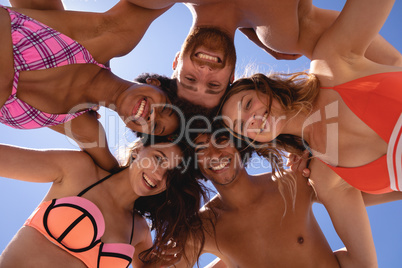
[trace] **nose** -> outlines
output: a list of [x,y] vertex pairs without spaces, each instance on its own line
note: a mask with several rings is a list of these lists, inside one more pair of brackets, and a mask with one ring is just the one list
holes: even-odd
[[209,156],[210,161],[214,159],[218,159],[220,158],[222,154],[221,150],[220,150],[211,144],[208,156]]
[[202,64],[198,66],[198,68],[199,72],[204,73],[210,72],[214,70],[209,66],[205,64]]
[[152,107],[152,109],[150,111],[149,115],[147,119],[147,122],[155,122],[157,115],[157,109],[156,107]]
[[248,120],[249,120],[248,128],[251,128],[256,129],[254,128],[259,128],[262,123],[262,119],[261,116],[256,115],[256,113],[252,113]]
[[163,181],[164,178],[166,173],[166,169],[162,168],[160,164],[156,169],[154,173],[155,177],[154,178],[158,181]]

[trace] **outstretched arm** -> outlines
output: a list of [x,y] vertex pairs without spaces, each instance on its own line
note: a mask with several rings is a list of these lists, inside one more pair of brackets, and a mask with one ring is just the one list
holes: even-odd
[[18,180],[33,182],[51,182],[60,181],[67,172],[84,164],[87,166],[89,157],[85,154],[79,151],[63,150],[36,150],[2,144],[0,144],[0,176]]
[[11,5],[14,7],[19,8],[24,8],[42,10],[64,10],[64,8],[63,4],[61,0],[9,0]]
[[97,119],[97,113],[93,111],[90,111],[66,123],[50,127],[52,129],[67,136],[77,142],[80,148],[91,156],[94,161],[102,168],[107,171],[112,172],[119,170],[119,164],[116,159],[112,154],[109,149],[104,129],[100,122]]
[[383,194],[370,194],[362,192],[362,195],[365,205],[368,206],[376,205],[386,203],[395,201],[402,200],[402,192],[397,192],[396,191],[392,192]]
[[367,49],[364,56],[368,59],[374,62],[385,65],[396,66],[402,67],[402,55],[399,51],[380,35],[378,34],[375,38],[371,43]]
[[350,186],[344,181],[334,172],[330,168],[320,161],[313,160],[310,164],[311,168],[311,175],[310,179],[319,199],[327,210],[333,223],[335,229],[348,251],[339,251],[335,252],[341,267],[378,267],[375,248],[371,232],[370,224],[362,196],[360,191]]
[[[315,49],[313,58],[325,59],[330,65],[340,59],[350,64],[364,58],[365,54],[372,57],[384,57],[378,51],[390,50],[391,54],[396,51],[390,49],[391,45],[377,35],[386,20],[391,10],[395,0],[386,0],[382,1],[372,0],[348,0],[345,5],[342,11],[331,27],[326,30],[321,37]],[[367,50],[371,44],[370,50]]]
[[253,28],[240,28],[239,29],[243,34],[247,36],[247,38],[265,51],[276,59],[279,60],[295,60],[301,57],[303,55],[299,54],[288,54],[275,51],[269,48],[262,43]]

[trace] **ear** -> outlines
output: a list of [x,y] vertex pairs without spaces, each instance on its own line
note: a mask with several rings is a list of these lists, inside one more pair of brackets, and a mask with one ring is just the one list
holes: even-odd
[[176,70],[178,63],[178,61],[180,56],[180,52],[181,51],[177,52],[174,60],[172,65],[172,69],[175,70]]
[[235,77],[235,72],[233,71],[230,78],[229,82],[231,85],[234,81]]
[[130,161],[131,162],[135,160],[138,156],[140,151],[142,150],[143,146],[140,146],[136,147],[131,150]]
[[147,78],[146,81],[147,84],[152,85],[159,87],[161,86],[161,83],[158,79],[154,78]]

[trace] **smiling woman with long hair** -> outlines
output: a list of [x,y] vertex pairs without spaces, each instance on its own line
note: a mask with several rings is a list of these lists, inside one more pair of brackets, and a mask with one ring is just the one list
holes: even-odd
[[401,153],[402,97],[400,89],[402,82],[402,67],[381,65],[364,57],[365,51],[378,33],[392,8],[394,1],[376,1],[348,0],[338,19],[320,38],[315,47],[309,73],[300,73],[288,75],[269,75],[257,74],[249,78],[240,79],[233,86],[223,105],[222,113],[227,119],[226,124],[232,131],[259,143],[260,149],[274,154],[276,150],[284,149],[297,139],[303,139],[315,158],[310,165],[312,174],[310,178],[322,203],[326,206],[338,233],[347,246],[347,252],[339,252],[338,256],[341,264],[350,263],[360,267],[376,267],[376,257],[370,227],[360,191],[376,194],[402,190],[399,186],[402,179],[400,172],[401,166]]
[[[27,9],[22,7],[39,7],[31,2],[13,1],[19,8],[10,8],[0,5],[0,49],[2,56],[0,60],[0,122],[15,128],[26,129],[49,127],[72,138],[85,150],[106,170],[117,169],[118,165],[108,148],[103,128],[91,110],[100,105],[115,110],[127,126],[134,131],[149,133],[156,135],[167,135],[175,131],[178,126],[178,117],[169,107],[171,96],[154,80],[147,83],[136,83],[124,80],[113,74],[107,64],[112,58],[125,55],[135,48],[152,22],[168,9],[150,10],[142,8],[123,0],[104,13],[52,10]],[[48,8],[57,8],[53,4],[60,1],[51,1]]]
[[[46,150],[41,151],[14,147],[7,145],[0,145],[0,176],[31,182],[52,182],[51,187],[43,200],[15,236],[0,256],[0,267],[127,267],[131,264],[135,267],[150,267],[154,265],[171,265],[184,254],[183,247],[187,240],[203,242],[202,226],[198,217],[201,199],[204,194],[203,188],[194,177],[192,167],[187,167],[184,160],[189,156],[184,147],[165,141],[150,145],[144,144],[139,139],[130,154],[130,164],[115,173],[109,173],[100,168],[86,153],[78,151]],[[153,244],[149,227],[144,218],[150,219],[156,234]]]

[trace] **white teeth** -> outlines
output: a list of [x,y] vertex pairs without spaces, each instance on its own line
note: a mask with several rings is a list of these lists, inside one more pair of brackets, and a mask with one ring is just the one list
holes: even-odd
[[200,53],[197,54],[198,57],[202,59],[208,60],[210,61],[219,62],[219,58],[217,57],[212,56],[208,55],[205,54],[200,52]]
[[147,100],[143,99],[137,112],[134,116],[134,119],[138,119],[142,114],[144,110],[146,102],[146,101]]
[[149,179],[149,177],[145,174],[143,174],[143,177],[148,185],[153,188],[157,186]]
[[265,113],[262,119],[262,123],[260,128],[262,132],[264,130],[267,122],[268,112],[265,112]]
[[227,166],[228,164],[229,166],[230,161],[226,161],[228,162],[222,162],[220,165],[216,166],[211,166],[211,169],[215,171],[217,171],[221,170]]

